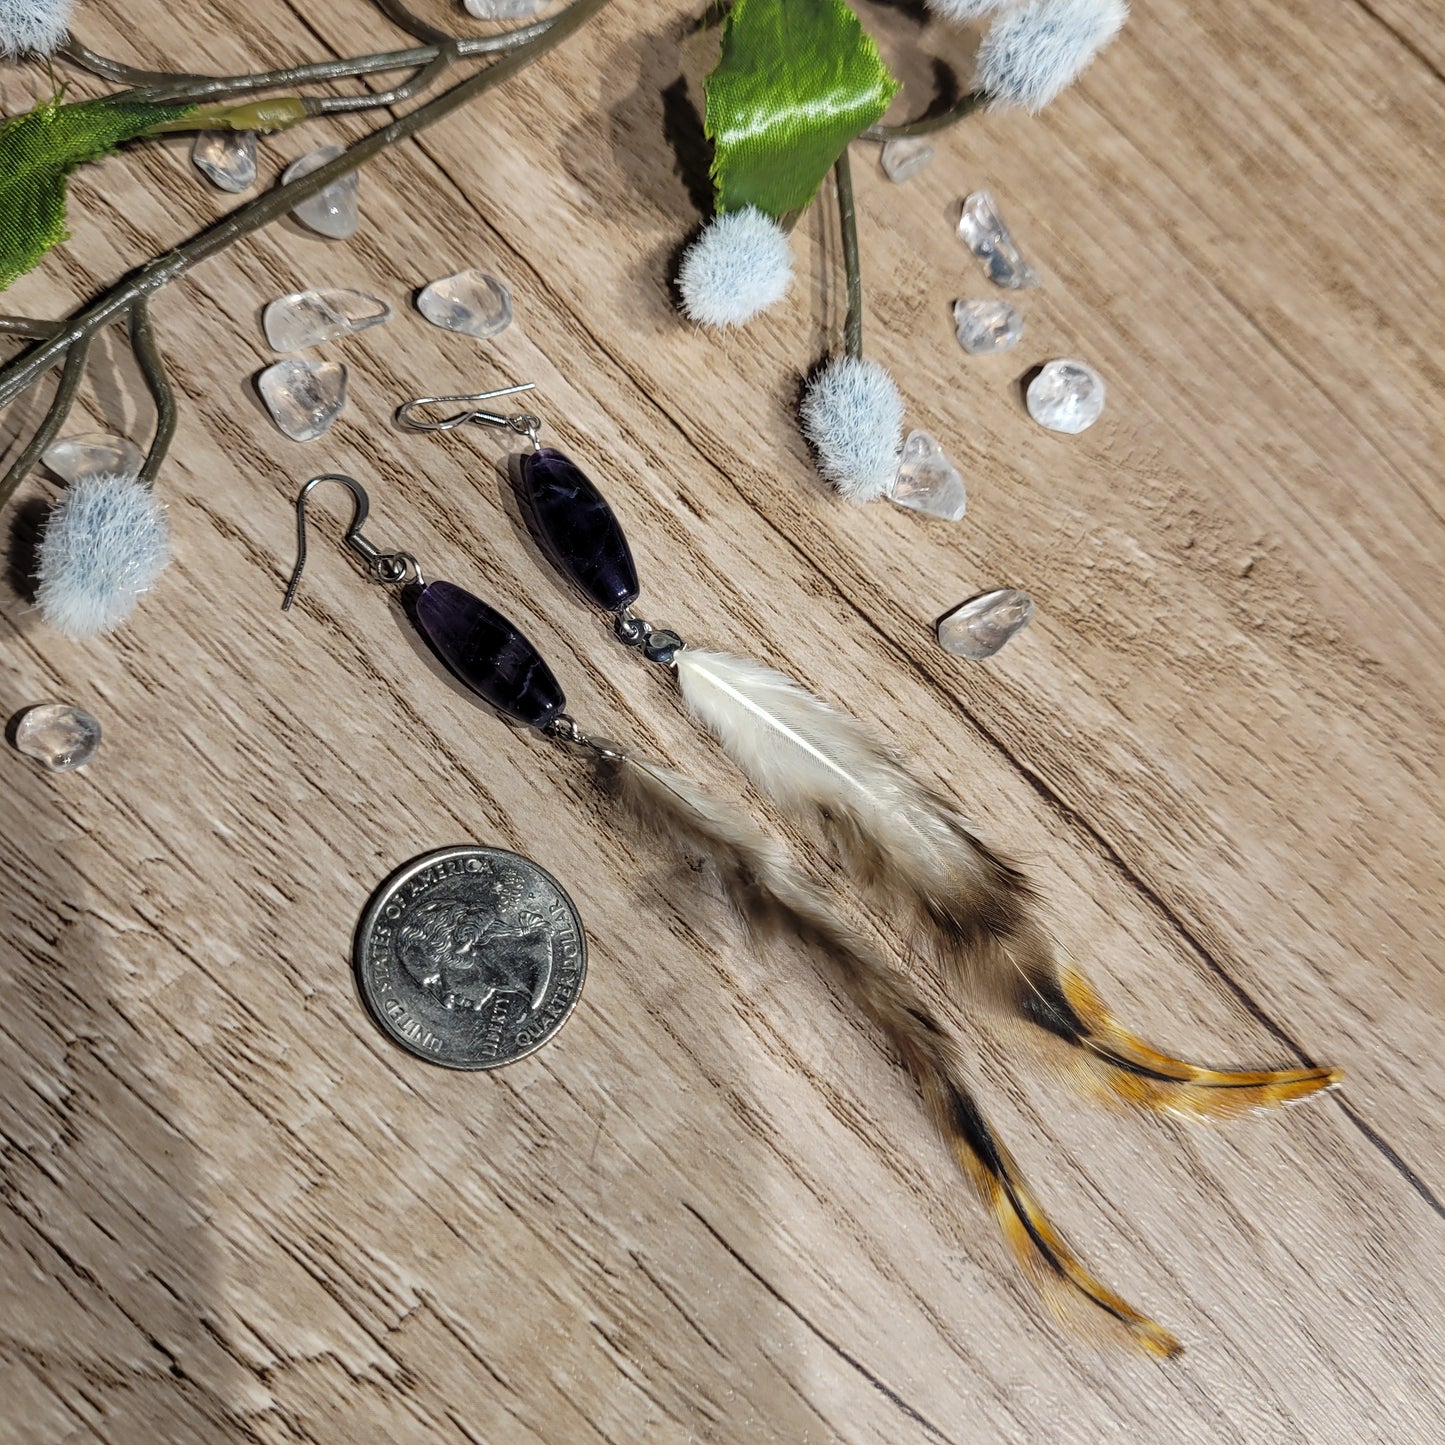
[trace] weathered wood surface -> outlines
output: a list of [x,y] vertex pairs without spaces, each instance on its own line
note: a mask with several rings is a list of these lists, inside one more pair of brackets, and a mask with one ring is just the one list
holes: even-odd
[[[1438,568],[1440,563],[1441,25],[1434,5],[1141,4],[1120,42],[1043,117],[981,116],[942,140],[933,168],[901,190],[857,158],[869,345],[970,477],[969,521],[948,529],[881,505],[850,511],[820,490],[790,414],[800,374],[838,339],[837,227],[823,210],[798,228],[800,286],[787,307],[731,339],[696,333],[671,310],[665,274],[694,220],[698,57],[673,6],[626,0],[554,58],[364,175],[362,231],[339,245],[282,224],[169,289],[155,309],[184,410],[164,479],[179,555],[163,586],[113,640],[72,645],[44,628],[13,581],[4,596],[3,714],[52,695],[91,707],[107,729],[99,762],[62,778],[0,757],[7,904],[0,1045],[0,1438],[138,1441],[1421,1441],[1441,1436],[1442,1239]],[[1184,1337],[1189,1353],[1168,1367],[1091,1350],[1054,1330],[931,1136],[909,1085],[801,952],[757,956],[729,930],[680,917],[664,859],[618,835],[573,760],[494,724],[423,671],[393,613],[336,546],[317,545],[298,611],[278,611],[301,479],[349,470],[373,487],[373,530],[500,601],[556,659],[576,713],[734,791],[738,778],[681,715],[666,678],[639,667],[544,575],[502,503],[489,439],[400,437],[388,417],[402,397],[534,379],[549,431],[602,479],[631,530],[652,610],[700,639],[770,658],[892,734],[1042,879],[1064,944],[1146,1034],[1210,1060],[1330,1059],[1350,1071],[1344,1091],[1311,1107],[1213,1130],[1097,1110],[1048,1077],[1018,1040],[962,1017],[983,1096],[1041,1194],[1099,1272]],[[496,1077],[449,1075],[393,1050],[366,1020],[347,969],[352,924],[374,882],[415,852],[474,838],[530,853],[568,884],[589,928],[592,969],[582,1006],[554,1046]],[[77,175],[71,242],[11,291],[7,309],[54,316],[230,204],[192,178],[181,140]],[[147,62],[242,70],[395,39],[362,5],[86,3],[77,28],[94,47]],[[267,360],[257,308],[279,291],[325,282],[373,289],[398,307],[393,324],[325,350],[353,368],[349,412],[323,443],[288,444],[261,415],[249,379]],[[968,363],[950,336],[949,302],[984,285],[951,233],[957,199],[987,183],[1045,276],[1016,354]],[[433,331],[405,307],[410,287],[472,262],[507,277],[518,323],[488,346]],[[982,585],[1024,584],[1040,601],[1036,625],[991,664],[964,666],[931,643],[931,619]],[[1109,379],[1109,413],[1081,439],[1045,435],[1021,411],[1018,375],[1055,354],[1084,355]],[[138,383],[112,341],[84,404],[97,426],[145,427]],[[267,144],[267,175],[329,131],[360,134],[358,119]],[[4,98],[19,109],[42,81],[9,71]],[[917,34],[905,17],[872,13],[891,45]],[[32,481],[9,527],[51,493]]]

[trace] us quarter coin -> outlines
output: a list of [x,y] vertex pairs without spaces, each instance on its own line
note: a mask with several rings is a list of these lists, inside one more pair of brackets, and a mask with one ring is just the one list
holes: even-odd
[[377,1023],[397,1044],[428,1062],[456,1069],[489,1069],[521,1059],[549,1041],[565,1023],[580,996],[586,972],[586,942],[578,913],[562,886],[536,863],[509,851],[476,846],[455,846],[416,857],[387,878],[372,896],[357,930],[354,955],[361,994]]

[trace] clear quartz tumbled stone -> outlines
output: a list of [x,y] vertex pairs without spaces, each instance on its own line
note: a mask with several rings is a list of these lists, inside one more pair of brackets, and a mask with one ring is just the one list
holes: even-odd
[[1039,286],[1039,276],[1022,257],[990,194],[986,190],[971,193],[964,201],[958,227],[959,234],[974,255],[984,263],[989,279],[998,285],[1011,289],[1025,289]]
[[347,376],[346,366],[336,362],[294,358],[278,362],[262,371],[257,378],[256,384],[263,401],[279,429],[290,438],[303,442],[316,440],[326,432],[340,414],[345,404]]
[[255,131],[198,131],[192,146],[191,159],[195,167],[218,188],[231,193],[243,192],[255,183],[257,176],[257,137]]
[[52,702],[33,706],[22,714],[14,727],[14,744],[18,751],[39,761],[49,770],[59,772],[81,767],[94,757],[101,741],[101,728],[96,719],[81,709],[64,703]]
[[464,0],[464,10],[473,17],[485,20],[502,20],[526,18],[535,15],[548,4],[550,0]]
[[487,340],[501,333],[511,323],[513,316],[512,301],[507,287],[495,277],[476,269],[468,269],[432,282],[420,291],[416,299],[417,308],[427,320],[440,327]]
[[1032,418],[1047,429],[1070,434],[1082,432],[1097,421],[1104,407],[1105,387],[1103,380],[1093,368],[1078,360],[1058,359],[1046,363],[1026,388],[1026,406]]
[[40,459],[54,475],[71,485],[81,476],[102,473],[134,477],[143,466],[144,456],[139,447],[124,437],[102,433],[87,433],[59,440],[45,450]]
[[[294,207],[292,213],[301,223],[317,233],[332,239],[346,239],[356,232],[359,222],[359,175],[353,171]],[[306,153],[290,164],[283,173],[282,182],[288,182],[308,174],[342,154],[344,148],[338,145],[326,145]]]
[[1005,587],[984,593],[969,600],[943,618],[937,625],[938,642],[946,651],[965,658],[980,660],[993,656],[1003,648],[1011,638],[1028,625],[1034,614],[1034,603],[1026,592]]
[[919,137],[896,137],[885,142],[882,148],[881,161],[884,170],[889,179],[896,183],[905,183],[920,174],[932,161],[935,149],[929,142]]
[[294,351],[352,334],[387,321],[391,315],[391,307],[378,298],[357,290],[328,288],[288,294],[268,302],[263,313],[263,327],[270,346],[276,351]]
[[1021,314],[1011,303],[1000,299],[960,299],[955,301],[953,309],[956,336],[963,349],[971,355],[984,355],[1008,350],[1015,346],[1023,334],[1024,324]]
[[899,505],[948,520],[960,520],[965,516],[967,502],[966,489],[961,477],[936,440],[924,430],[913,430],[905,441],[898,470],[889,493],[890,499]]

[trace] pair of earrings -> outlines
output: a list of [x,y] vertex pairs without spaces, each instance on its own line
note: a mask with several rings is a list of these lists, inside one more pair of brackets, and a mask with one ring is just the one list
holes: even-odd
[[[603,495],[575,462],[539,441],[541,421],[533,412],[503,413],[477,405],[532,389],[528,384],[469,396],[416,398],[397,410],[398,424],[417,431],[445,431],[472,424],[505,430],[531,444],[515,468],[520,500],[542,548],[556,569],[606,615],[622,645],[675,672],[685,704],[764,794],[822,833],[853,877],[899,908],[966,1003],[981,999],[1003,1006],[1065,1044],[1093,1080],[1130,1103],[1196,1118],[1219,1117],[1301,1099],[1339,1082],[1337,1070],[1218,1071],[1170,1058],[1121,1026],[1082,977],[1061,967],[1038,916],[1036,892],[1021,870],[978,837],[963,814],[850,717],[825,703],[788,676],[751,660],[687,646],[673,629],[653,626],[633,612],[641,591],[626,534]],[[305,483],[298,497],[298,558],[282,606],[293,602],[306,557],[306,497],[323,480],[344,484],[353,494],[353,515],[344,539],[376,583],[396,588],[413,625],[456,678],[496,711],[586,755],[630,820],[678,849],[709,861],[738,912],[762,935],[798,937],[830,965],[839,983],[885,1036],[920,1088],[923,1101],[956,1161],[992,1210],[1015,1256],[1060,1318],[1089,1327],[1113,1329],[1150,1354],[1168,1358],[1180,1350],[1174,1337],[1095,1279],[1051,1225],[965,1085],[956,1045],[913,981],[840,917],[824,893],[752,818],[622,744],[587,734],[567,712],[564,692],[544,657],[513,622],[450,581],[426,581],[412,553],[378,549],[363,533],[369,498],[354,478],[329,473]],[[467,409],[434,421],[427,409],[458,402]]]

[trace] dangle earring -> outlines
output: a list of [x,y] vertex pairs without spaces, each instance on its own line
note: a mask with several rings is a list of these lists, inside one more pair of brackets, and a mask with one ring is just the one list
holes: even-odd
[[[282,606],[293,604],[307,557],[306,504],[312,490],[327,481],[349,489],[354,509],[343,539],[375,583],[394,589],[416,629],[458,680],[501,715],[589,757],[626,818],[673,848],[708,862],[732,905],[759,939],[796,938],[816,954],[865,1017],[880,1029],[918,1086],[926,1109],[961,1171],[991,1207],[1015,1255],[1057,1315],[1086,1329],[1114,1325],[1136,1344],[1159,1357],[1178,1352],[1176,1340],[1093,1277],[1051,1224],[1029,1189],[1008,1150],[987,1124],[965,1081],[957,1046],[919,988],[838,915],[819,888],[749,816],[716,800],[690,780],[608,739],[588,735],[567,713],[565,695],[546,661],[515,623],[450,581],[427,581],[411,551],[380,549],[363,533],[370,501],[359,481],[342,474],[325,474],[308,480],[297,495],[298,553]],[[626,580],[631,563],[616,519],[582,474],[558,454],[537,447],[547,479],[569,488],[581,483],[593,537],[609,532],[612,597],[636,588]],[[526,416],[501,422],[536,441],[534,419]],[[562,556],[577,545],[576,534],[561,534]],[[601,587],[602,570],[578,566]],[[640,645],[659,636],[653,629]]]
[[638,649],[650,660],[670,666],[683,640],[669,629],[657,628],[633,615],[630,609],[641,593],[631,549],[614,512],[587,476],[562,452],[540,444],[541,419],[532,412],[505,414],[473,406],[435,421],[421,414],[426,408],[457,403],[475,403],[534,389],[532,382],[478,394],[412,398],[397,409],[394,420],[407,431],[444,432],[466,425],[485,426],[527,437],[532,450],[518,457],[519,497],[534,533],[555,567],[591,602],[614,617],[614,630],[624,645]]
[[1231,1114],[1299,1098],[1337,1081],[1335,1071],[1321,1068],[1264,1072],[1220,1072],[1169,1058],[1125,1030],[1105,1009],[1085,980],[1060,968],[1035,913],[1035,890],[1017,867],[982,841],[955,805],[917,778],[854,718],[828,705],[786,675],[746,658],[688,646],[671,628],[655,628],[631,611],[641,592],[624,531],[599,489],[570,459],[538,443],[539,418],[470,409],[433,422],[417,415],[420,409],[444,403],[476,401],[529,387],[472,396],[417,398],[398,409],[397,422],[413,430],[448,430],[470,423],[524,433],[534,448],[519,464],[521,501],[552,564],[610,617],[619,641],[676,672],[685,704],[762,791],[827,834],[862,881],[909,908],[955,985],[1005,1001],[1033,1023],[1076,1047],[1110,1088],[1130,1101],[1189,1115]]
[[681,799],[698,790],[615,742],[585,733],[566,711],[566,696],[547,662],[518,626],[479,598],[447,580],[427,581],[412,552],[379,548],[362,532],[369,515],[369,496],[358,480],[343,474],[321,474],[304,483],[297,496],[297,558],[282,601],[283,611],[292,608],[307,559],[306,503],[313,489],[326,481],[342,485],[352,494],[353,512],[342,542],[361,560],[371,581],[394,589],[413,627],[454,677],[502,717],[589,755],[607,775],[644,774],[661,786],[675,787]]
[[676,671],[685,706],[764,793],[827,837],[855,878],[904,910],[964,1001],[982,995],[1070,1046],[1089,1081],[1130,1103],[1195,1118],[1220,1117],[1299,1100],[1339,1083],[1340,1072],[1331,1068],[1237,1071],[1211,1069],[1165,1055],[1121,1025],[1082,976],[1061,966],[1038,914],[1036,889],[1019,867],[982,840],[956,805],[914,775],[856,719],[828,705],[789,676],[746,658],[689,646],[670,628],[655,628],[632,612],[640,591],[624,531],[601,492],[573,461],[538,442],[539,420],[473,409],[430,420],[425,411],[440,404],[473,402],[504,393],[417,399],[398,408],[397,422],[413,430],[448,430],[470,423],[524,433],[533,446],[517,468],[522,503],[550,560],[590,601],[611,615],[614,632],[623,644]]

